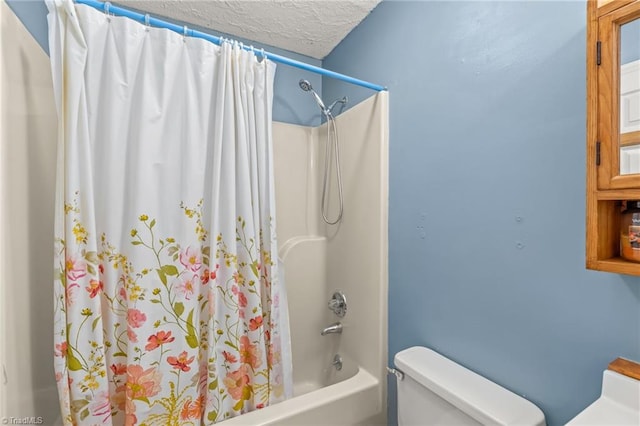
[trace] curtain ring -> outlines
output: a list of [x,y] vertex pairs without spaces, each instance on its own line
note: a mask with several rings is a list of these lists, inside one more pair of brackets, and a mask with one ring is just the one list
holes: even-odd
[[144,21],[146,27],[146,31],[149,32],[150,26],[150,16],[147,12],[147,14],[145,14]]
[[107,2],[104,3],[104,11],[108,22],[111,22],[110,13],[111,3],[107,1]]
[[183,28],[183,40],[186,44],[187,33],[188,31],[188,27],[185,25]]
[[260,52],[263,60],[264,62],[267,58],[264,48],[261,48]]

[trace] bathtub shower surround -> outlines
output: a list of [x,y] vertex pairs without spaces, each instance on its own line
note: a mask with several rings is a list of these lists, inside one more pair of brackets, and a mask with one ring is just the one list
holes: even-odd
[[[236,417],[225,422],[227,426],[386,425],[386,407],[387,235],[388,94],[382,91],[335,118],[340,132],[344,190],[344,216],[338,225],[326,225],[320,211],[327,124],[314,128],[274,122],[274,170],[276,185],[279,249],[287,285],[292,343],[294,397],[280,403]],[[341,318],[330,309],[328,301],[338,289],[348,297],[348,309]],[[324,327],[336,321],[342,323],[342,333],[320,334]],[[333,218],[339,208],[339,201],[332,197],[329,213]],[[336,368],[336,354],[341,359],[341,369]],[[335,188],[335,179],[330,187]]]
[[[321,205],[327,123],[315,128],[274,122],[274,158],[279,246],[279,253],[283,262],[289,305],[294,373],[294,398],[230,420],[229,425],[326,425],[386,424],[387,267],[388,155],[388,93],[382,91],[336,117],[340,140],[340,155],[344,193],[344,216],[338,225],[327,225],[321,215]],[[349,307],[342,318],[329,309],[328,302],[338,289],[346,295]],[[337,217],[339,206],[335,173],[330,173],[331,179],[327,199],[332,201],[327,212],[331,218]],[[342,334],[319,335],[324,328],[338,321],[342,324]],[[337,353],[342,359],[342,369],[338,370],[332,365]]]
[[55,369],[64,424],[142,424],[213,423],[284,400],[292,394],[286,295],[278,271],[271,125],[275,65],[226,42],[221,46],[113,16],[67,1],[51,1],[49,18],[51,62],[59,120],[59,146],[56,205],[55,314]]

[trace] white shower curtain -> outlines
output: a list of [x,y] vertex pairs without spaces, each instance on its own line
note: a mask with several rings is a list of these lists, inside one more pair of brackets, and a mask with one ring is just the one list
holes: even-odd
[[226,42],[220,46],[104,13],[68,0],[48,1],[51,62],[60,124],[56,205],[55,366],[63,417],[66,424],[145,424],[150,425],[209,424],[280,401],[291,394],[290,345],[284,289],[278,275],[271,134],[271,111],[275,65]]

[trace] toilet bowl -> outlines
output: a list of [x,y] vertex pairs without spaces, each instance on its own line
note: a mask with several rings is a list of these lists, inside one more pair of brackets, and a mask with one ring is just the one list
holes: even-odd
[[474,425],[483,424],[499,425],[542,426],[546,424],[543,412],[533,403],[464,367],[425,347],[413,347],[397,353],[393,361],[400,372],[397,388],[398,418],[398,426],[425,425]]

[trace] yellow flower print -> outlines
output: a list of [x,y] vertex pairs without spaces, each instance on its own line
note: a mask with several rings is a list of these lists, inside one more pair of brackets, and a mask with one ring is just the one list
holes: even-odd
[[148,216],[145,214],[143,214],[139,216],[139,220],[143,222],[147,220],[148,220]]
[[137,235],[138,231],[135,229],[131,229],[130,233],[131,237],[135,237]]
[[90,316],[94,313],[89,308],[85,308],[81,311],[81,315],[86,316]]
[[86,230],[80,223],[76,223],[73,228],[72,231],[75,237],[77,243],[87,243],[88,232]]

